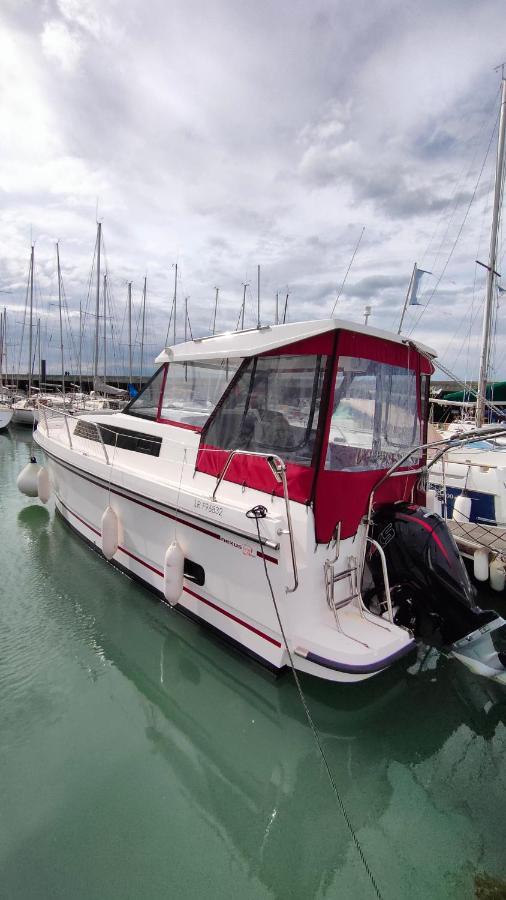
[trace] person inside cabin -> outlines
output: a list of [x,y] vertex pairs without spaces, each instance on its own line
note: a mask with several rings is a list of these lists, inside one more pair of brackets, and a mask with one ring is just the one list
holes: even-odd
[[293,445],[292,431],[289,423],[285,416],[277,410],[269,409],[268,403],[269,399],[269,378],[267,373],[257,373],[254,379],[250,394],[247,421],[249,420],[251,429],[250,445],[255,449],[267,451],[279,451],[291,449]]

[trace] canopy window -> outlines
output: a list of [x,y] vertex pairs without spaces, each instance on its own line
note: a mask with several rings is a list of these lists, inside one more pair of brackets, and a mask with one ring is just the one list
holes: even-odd
[[[341,356],[338,363],[325,466],[330,471],[347,471],[382,470],[388,468],[410,449],[418,446],[421,442],[421,432],[418,408],[417,373],[413,369],[351,356]],[[405,464],[414,465],[420,459],[416,455]]]
[[124,411],[127,414],[154,421],[157,419],[161,393],[165,376],[165,367],[163,364],[147,383],[139,394],[126,407]]
[[176,362],[168,364],[160,405],[158,420],[200,431],[206,422],[236,371],[238,364],[238,360],[221,359],[223,360],[208,360],[189,362]]
[[327,360],[327,355],[290,356],[283,355],[254,358],[246,363],[237,381],[224,399],[206,432],[206,444],[223,450],[241,449],[256,453],[276,453],[286,461],[309,467],[312,463],[319,417],[322,389]]

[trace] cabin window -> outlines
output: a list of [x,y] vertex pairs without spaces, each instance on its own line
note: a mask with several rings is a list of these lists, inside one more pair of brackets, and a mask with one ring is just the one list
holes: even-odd
[[125,413],[154,421],[157,417],[158,409],[163,382],[165,366],[163,366],[155,373],[142,390],[127,406],[124,411]]
[[231,388],[210,423],[205,436],[206,445],[222,449],[243,449],[255,453],[276,453],[285,461],[310,466],[313,458],[327,356],[319,355],[294,356],[281,355],[254,358],[248,361],[235,384]]
[[167,368],[167,373],[160,412],[160,419],[194,428],[199,430],[203,427],[234,374],[238,366],[238,360],[221,359],[170,363]]
[[[411,448],[419,445],[421,441],[421,428],[418,414],[417,393],[417,377],[414,370],[354,357],[340,357],[336,380],[334,400],[325,465],[326,470],[364,470],[389,468],[393,464]],[[405,465],[415,465],[419,459],[419,453],[409,459]]]

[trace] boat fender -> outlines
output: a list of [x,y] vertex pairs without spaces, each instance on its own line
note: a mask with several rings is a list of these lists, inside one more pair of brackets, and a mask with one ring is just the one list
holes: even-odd
[[38,497],[38,480],[37,480],[39,471],[42,467],[37,462],[35,457],[31,457],[29,463],[22,469],[17,478],[17,486],[20,492],[29,497]]
[[473,558],[473,569],[475,580],[483,582],[487,581],[489,576],[489,551],[486,549],[480,549],[475,551]]
[[181,597],[183,590],[184,568],[184,554],[177,540],[174,540],[167,549],[164,561],[164,596],[170,605],[175,605]]
[[489,568],[490,585],[493,590],[499,592],[503,591],[506,583],[506,576],[504,564],[500,558],[496,558],[491,561]]
[[37,491],[39,500],[46,505],[51,495],[51,490],[52,490],[50,478],[48,470],[43,465],[39,469],[37,476]]
[[112,559],[118,549],[120,537],[120,523],[118,515],[112,507],[108,506],[103,513],[101,521],[101,533],[102,551],[106,559]]
[[462,524],[469,523],[470,521],[472,501],[470,497],[463,494],[456,497],[453,510],[453,520]]
[[437,497],[435,489],[427,489],[426,494],[426,498],[425,507],[431,512],[438,512],[439,514],[439,509],[437,507]]

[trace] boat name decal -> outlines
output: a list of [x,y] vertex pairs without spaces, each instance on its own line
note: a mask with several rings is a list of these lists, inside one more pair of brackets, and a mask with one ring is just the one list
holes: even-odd
[[223,508],[217,504],[208,501],[204,499],[195,498],[194,503],[194,508],[199,509],[207,513],[218,517],[222,517],[223,512]]

